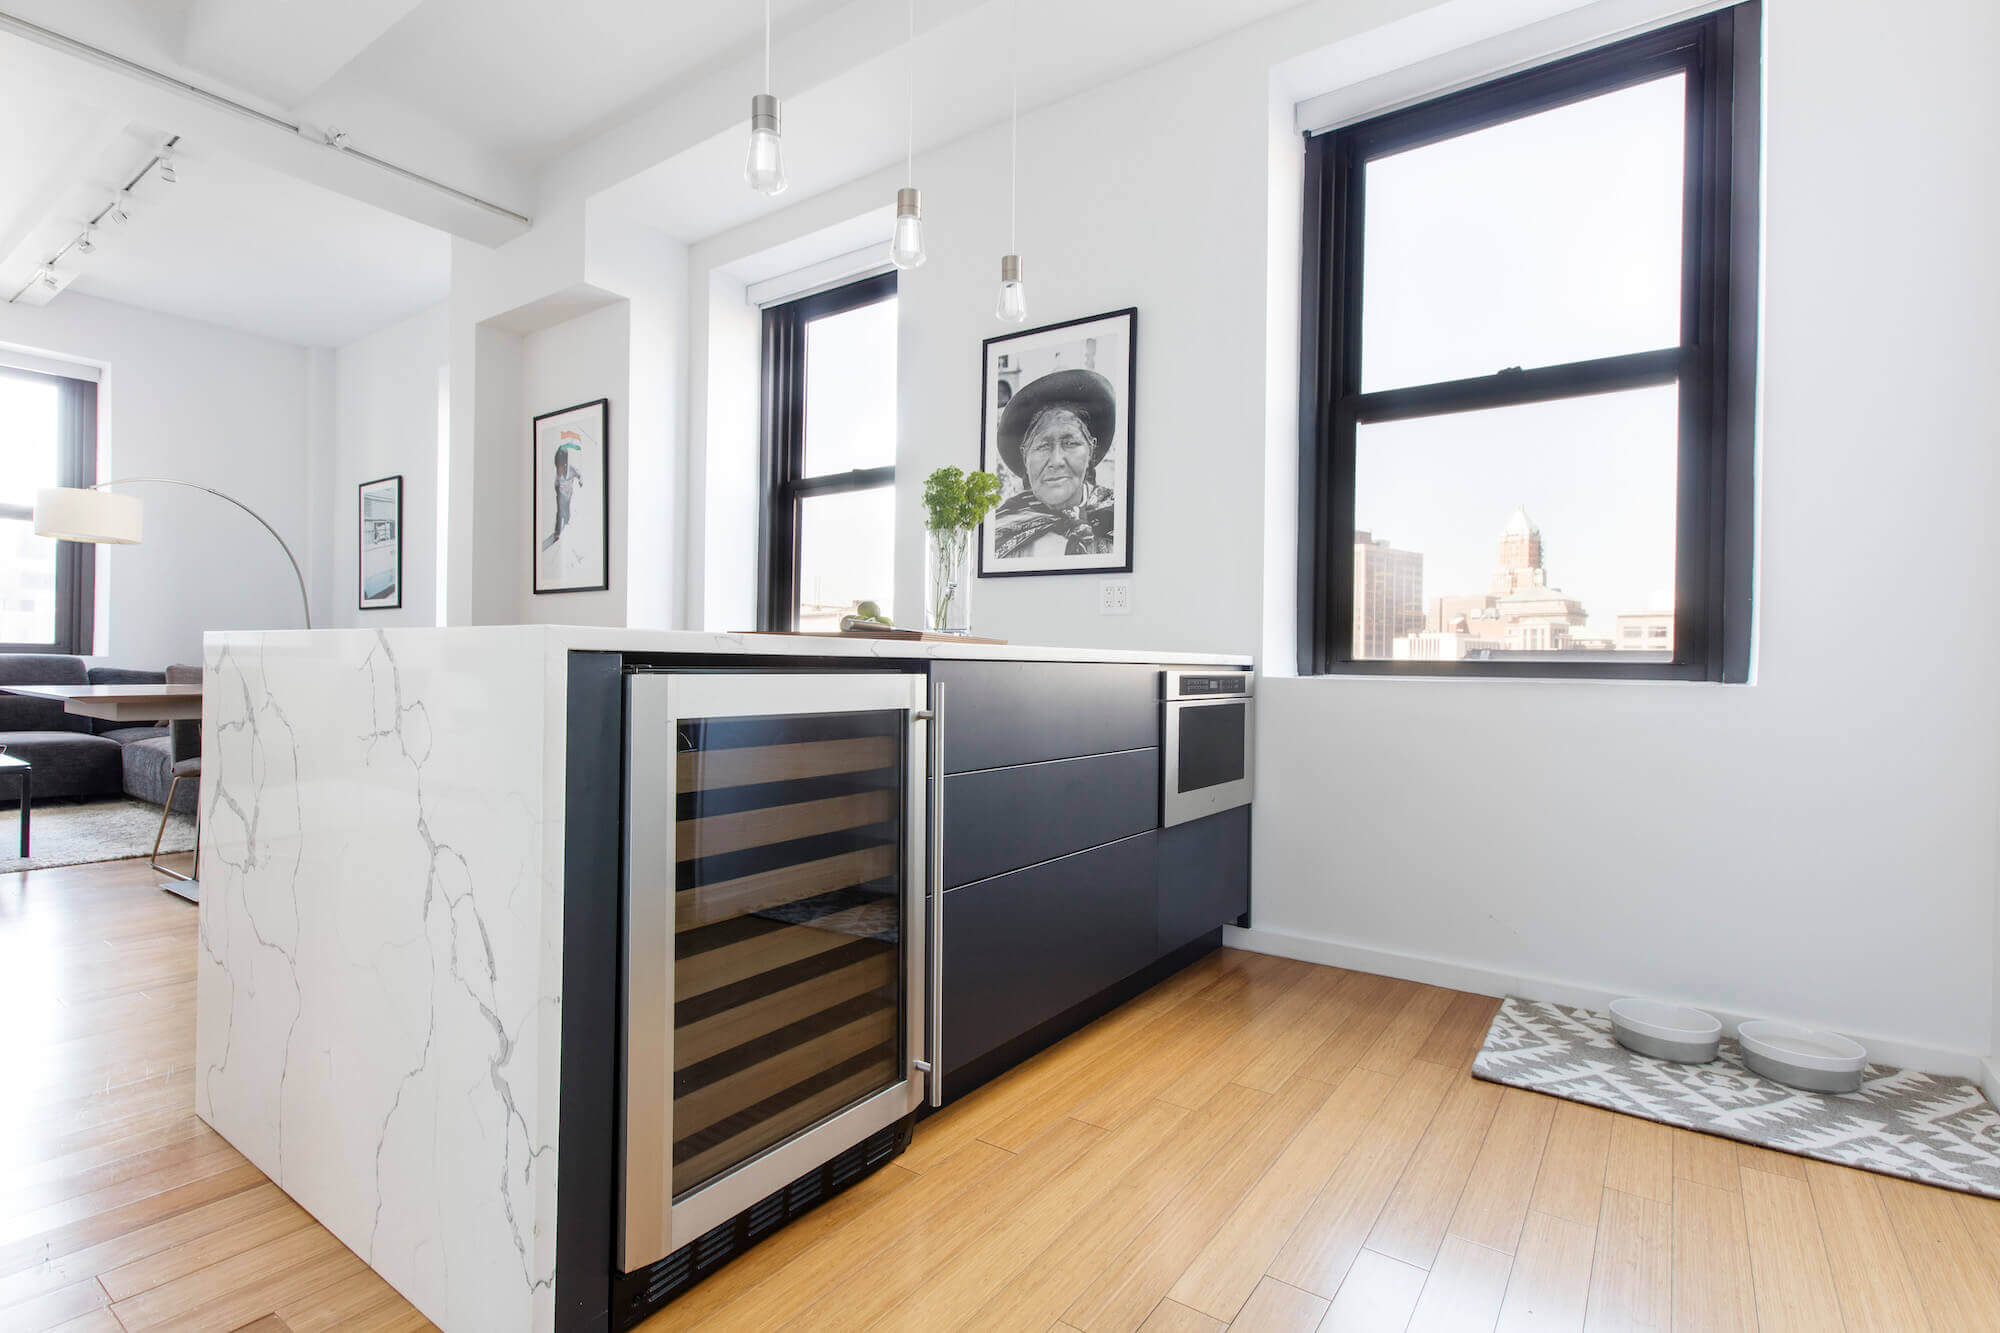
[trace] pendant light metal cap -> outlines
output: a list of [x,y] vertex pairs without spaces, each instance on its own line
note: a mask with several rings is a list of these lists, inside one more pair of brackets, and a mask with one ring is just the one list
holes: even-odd
[[1016,254],[1007,254],[1002,257],[1001,266],[1001,281],[1005,283],[1012,282],[1017,283],[1022,281],[1022,269],[1020,256]]
[[898,189],[896,199],[896,217],[922,218],[920,192],[916,187],[903,187]]
[[752,97],[751,128],[753,132],[767,131],[774,134],[780,133],[780,102],[774,94],[758,93]]

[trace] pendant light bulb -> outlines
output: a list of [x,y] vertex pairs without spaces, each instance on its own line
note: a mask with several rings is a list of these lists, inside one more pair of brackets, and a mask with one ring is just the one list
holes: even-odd
[[745,168],[745,179],[752,189],[766,196],[775,196],[783,192],[787,186],[782,157],[779,100],[769,92],[753,95],[750,142]]
[[1027,306],[1020,257],[1014,253],[1003,256],[1001,266],[1001,279],[995,311],[996,318],[1004,322],[1022,324],[1027,318]]
[[891,258],[897,268],[906,270],[920,267],[926,259],[923,236],[920,191],[912,186],[898,189],[895,225],[892,238]]

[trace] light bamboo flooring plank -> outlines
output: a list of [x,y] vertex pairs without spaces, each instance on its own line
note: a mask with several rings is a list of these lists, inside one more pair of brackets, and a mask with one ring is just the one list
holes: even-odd
[[1733,1192],[1739,1189],[1738,1145],[1730,1140],[1675,1127],[1672,1131],[1674,1150],[1674,1172],[1675,1178]]
[[1803,1180],[1746,1167],[1740,1179],[1759,1325],[1763,1333],[1809,1333],[1845,1326],[1822,1240],[1810,1186]]
[[1595,1229],[1603,1190],[1614,1118],[1612,1113],[1565,1100],[1557,1104],[1530,1208]]
[[1257,1286],[1237,1317],[1227,1326],[1235,1333],[1313,1333],[1321,1324],[1329,1308],[1327,1300],[1266,1277]]
[[1805,1167],[1817,1218],[1847,1328],[1854,1333],[1887,1333],[1891,1330],[1921,1330],[1931,1327],[1909,1261],[1898,1239],[1877,1186],[1877,1176],[1849,1168],[1809,1160]]
[[1590,1333],[1663,1333],[1672,1326],[1672,1286],[1673,1208],[1667,1203],[1607,1188],[1602,1197],[1596,1235],[1585,1327]]
[[1579,1333],[1583,1330],[1590,1287],[1597,1230],[1596,1216],[1587,1224],[1531,1209],[1517,1249],[1497,1325],[1499,1333]]
[[1674,1196],[1674,1128],[1631,1116],[1619,1115],[1613,1119],[1606,1168],[1605,1187],[1627,1194],[1649,1199],[1671,1206]]
[[1450,1006],[1456,992],[1426,985],[1419,985],[1403,1007],[1395,1013],[1359,1061],[1361,1067],[1392,1076],[1399,1075],[1422,1049]]
[[1552,1099],[1507,1088],[1449,1227],[1449,1233],[1505,1253],[1514,1251],[1531,1200],[1557,1103]]
[[1366,1249],[1362,1251],[1352,1264],[1321,1325],[1321,1333],[1400,1333],[1408,1326],[1429,1272]]
[[1409,1326],[1410,1333],[1458,1333],[1462,1330],[1494,1328],[1500,1312],[1513,1260],[1511,1256],[1454,1235],[1446,1239],[1430,1271]]
[[1984,1252],[1961,1216],[1951,1193],[1883,1176],[1875,1182],[1904,1254],[1909,1258],[1923,1304],[1934,1328],[1973,1333],[1989,1333],[2000,1328],[2000,1285],[1991,1256]]
[[1740,1193],[1683,1178],[1676,1181],[1673,1254],[1673,1328],[1704,1333],[1728,1333],[1732,1330],[1755,1331],[1758,1327],[1744,1214]]
[[1367,1238],[1367,1248],[1427,1270],[1434,1259],[1500,1104],[1500,1087],[1467,1079],[1452,1086]]
[[1445,1065],[1455,1070],[1467,1070],[1482,1046],[1501,1002],[1498,998],[1460,992],[1453,995],[1452,1002],[1418,1053],[1418,1058]]
[[1217,1333],[1227,1327],[1224,1323],[1169,1300],[1162,1300],[1141,1326],[1142,1333]]

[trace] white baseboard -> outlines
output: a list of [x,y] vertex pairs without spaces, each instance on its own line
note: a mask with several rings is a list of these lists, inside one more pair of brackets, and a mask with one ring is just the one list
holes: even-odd
[[[1514,995],[1530,1000],[1601,1010],[1624,992],[1543,977],[1519,975],[1469,962],[1383,950],[1344,941],[1252,928],[1224,927],[1224,943],[1228,946],[1496,997]],[[2000,1106],[2000,1068],[1975,1054],[1875,1034],[1848,1032],[1868,1049],[1871,1061],[1979,1081],[1989,1100]],[[1788,1021],[1812,1023],[1810,1016],[1743,1014],[1692,995],[1663,995],[1658,997],[1695,1005],[1715,1015],[1731,1033],[1739,1023],[1753,1017],[1785,1017]]]

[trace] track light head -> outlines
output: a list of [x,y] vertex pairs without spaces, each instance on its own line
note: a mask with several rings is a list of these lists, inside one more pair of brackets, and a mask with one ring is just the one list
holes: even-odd
[[94,227],[87,227],[76,241],[76,248],[79,253],[86,255],[93,254],[97,248],[94,238]]
[[123,190],[113,202],[108,213],[109,219],[114,223],[121,226],[128,224],[132,219],[135,209],[133,198],[130,190]]
[[161,180],[167,184],[177,183],[177,174],[173,157],[173,150],[171,146],[166,146],[161,149],[158,159],[158,173]]

